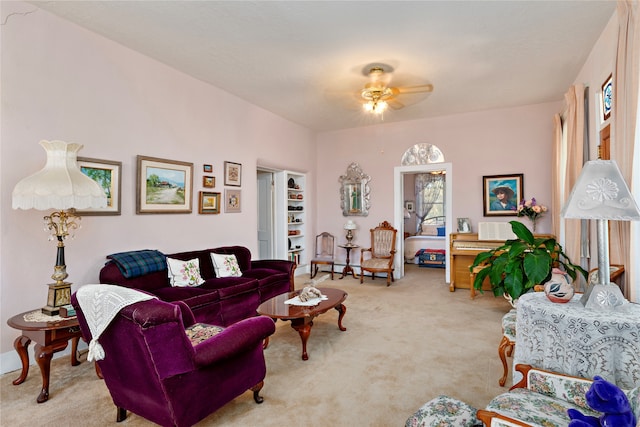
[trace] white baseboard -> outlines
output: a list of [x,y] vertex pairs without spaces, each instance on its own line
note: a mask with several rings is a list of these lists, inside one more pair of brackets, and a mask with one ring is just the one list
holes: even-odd
[[[23,368],[19,357],[16,351],[11,351],[0,354],[0,376],[9,372],[20,370]],[[32,342],[28,349],[29,360],[30,366],[29,371],[30,375],[36,375],[40,378],[40,372],[34,354],[34,346]],[[69,341],[69,344],[65,350],[60,352],[54,353],[53,360],[62,357],[69,357],[71,353],[71,345]],[[80,340],[78,347],[79,352],[89,348],[88,346],[84,341]],[[20,374],[16,373],[16,379]]]

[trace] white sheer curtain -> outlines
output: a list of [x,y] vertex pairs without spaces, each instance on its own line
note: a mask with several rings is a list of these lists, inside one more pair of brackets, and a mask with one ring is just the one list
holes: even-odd
[[435,203],[441,203],[445,201],[442,199],[444,189],[445,175],[441,174],[434,174],[425,173],[421,174],[416,174],[415,179],[416,209],[416,214],[417,218],[416,225],[416,230],[419,234],[422,230],[422,222],[429,217]]
[[[616,63],[614,74],[614,92],[612,114],[614,120],[611,143],[611,158],[617,162],[626,181],[631,184],[631,188],[637,202],[639,198],[640,189],[633,185],[632,177],[640,172],[634,168],[634,153],[638,146],[638,111],[640,68],[640,5],[638,0],[618,0],[617,14],[619,26]],[[638,225],[623,221],[610,221],[610,257],[611,263],[623,264],[625,268],[625,293],[631,301],[640,301],[640,274],[637,261],[640,250]]]

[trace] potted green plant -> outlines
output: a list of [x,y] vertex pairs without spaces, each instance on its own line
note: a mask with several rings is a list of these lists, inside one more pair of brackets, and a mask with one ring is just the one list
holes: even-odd
[[568,256],[564,253],[561,245],[553,238],[534,237],[531,231],[523,224],[517,221],[510,221],[513,232],[517,237],[516,239],[508,240],[501,246],[486,252],[479,253],[470,267],[471,272],[476,266],[486,266],[476,274],[473,287],[481,292],[484,280],[488,277],[495,296],[508,295],[507,299],[516,300],[522,295],[533,289],[536,285],[544,283],[549,280],[554,266],[562,268],[574,281],[579,273],[587,279],[587,272],[579,266],[572,263]]

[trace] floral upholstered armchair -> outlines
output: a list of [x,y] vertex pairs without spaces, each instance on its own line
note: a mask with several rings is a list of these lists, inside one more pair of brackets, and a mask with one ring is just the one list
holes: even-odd
[[[570,420],[566,410],[573,408],[584,414],[599,417],[601,414],[592,410],[587,403],[585,396],[593,381],[588,379],[574,377],[534,368],[528,365],[518,364],[515,368],[523,374],[523,379],[511,388],[509,392],[496,396],[485,409],[477,411],[477,417],[488,427],[538,426],[549,427],[563,427],[568,425]],[[636,416],[640,415],[640,386],[625,392]]]

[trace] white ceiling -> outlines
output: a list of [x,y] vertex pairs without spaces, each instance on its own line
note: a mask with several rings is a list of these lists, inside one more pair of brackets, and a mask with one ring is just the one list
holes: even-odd
[[432,94],[404,95],[405,108],[384,113],[384,121],[389,122],[561,100],[583,65],[591,49],[615,11],[616,1],[477,1],[75,1],[35,1],[31,3],[272,112],[315,131],[322,131],[363,126],[380,122],[364,114],[356,101],[358,92],[368,80],[361,73],[366,64],[383,62],[394,67],[391,85],[434,84]]

